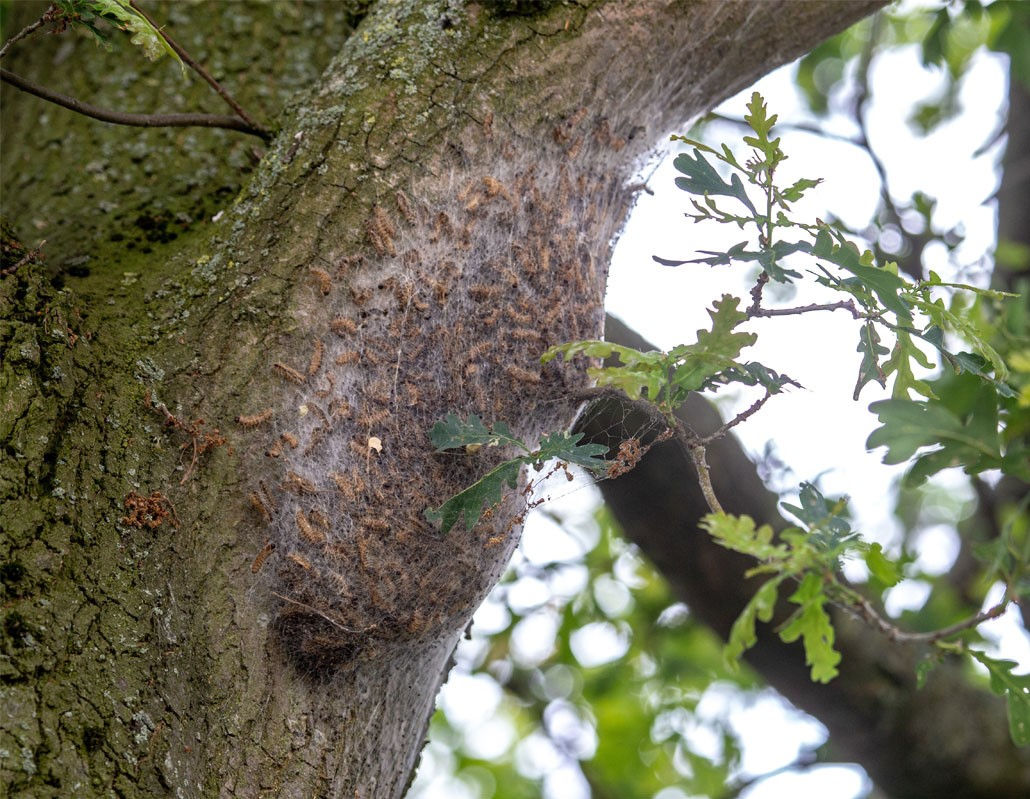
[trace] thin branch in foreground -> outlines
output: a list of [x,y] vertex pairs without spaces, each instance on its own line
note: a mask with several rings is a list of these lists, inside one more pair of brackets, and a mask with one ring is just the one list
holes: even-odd
[[265,138],[269,137],[269,132],[255,121],[217,80],[200,64],[191,57],[188,52],[166,33],[134,0],[130,0],[130,6],[149,22],[158,33],[178,56],[185,63],[201,76],[219,95],[241,119],[254,129],[263,133]]
[[88,104],[66,95],[60,94],[5,69],[0,69],[0,80],[30,94],[86,116],[114,124],[141,127],[189,127],[193,126],[228,129],[256,136],[266,141],[270,134],[262,129],[256,128],[237,117],[231,116],[196,113],[174,114],[135,114],[113,111]]
[[715,493],[711,478],[710,470],[707,463],[705,446],[701,443],[697,442],[689,446],[688,450],[698,475],[699,486],[706,501],[713,513],[723,514],[725,513]]
[[779,309],[767,309],[761,307],[764,287],[769,283],[769,274],[763,271],[750,291],[751,303],[746,312],[748,319],[795,315],[816,311],[830,311],[841,309],[849,311],[855,319],[860,319],[863,315],[855,305],[852,299],[844,300],[832,303],[816,304]]
[[846,589],[849,595],[849,608],[861,618],[873,626],[891,640],[897,642],[926,643],[935,643],[963,631],[973,628],[986,621],[997,618],[1004,613],[1010,601],[1007,595],[1001,602],[986,610],[973,615],[962,621],[936,630],[925,632],[908,632],[898,627],[880,615],[869,601],[856,592]]
[[42,26],[51,21],[55,6],[51,5],[39,20],[27,26],[22,30],[13,36],[0,47],[0,59],[2,59],[12,45],[32,34]]
[[766,402],[774,395],[768,389],[764,396],[760,398],[745,410],[738,414],[732,419],[722,425],[712,433],[699,439],[699,443],[704,446],[723,436],[731,429],[735,426],[745,421],[763,407]]
[[862,314],[851,299],[832,303],[818,304],[812,304],[790,308],[776,309],[767,309],[750,307],[747,312],[749,318],[795,315],[816,311],[831,311],[841,309],[849,311],[856,320],[862,318]]
[[750,292],[752,302],[746,312],[750,318],[761,310],[761,301],[764,288],[770,279],[769,274],[763,270],[759,275],[757,280]]

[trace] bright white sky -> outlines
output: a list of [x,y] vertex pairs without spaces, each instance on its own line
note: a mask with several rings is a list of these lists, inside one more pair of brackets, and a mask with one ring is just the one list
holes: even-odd
[[[892,516],[894,484],[904,469],[881,465],[882,452],[867,452],[863,443],[876,424],[866,406],[887,394],[870,383],[857,403],[851,399],[858,364],[856,323],[845,312],[834,312],[754,322],[760,340],[745,356],[792,376],[806,387],[777,397],[737,431],[747,450],[759,455],[772,440],[777,456],[793,469],[792,483],[817,480],[824,493],[851,495],[856,530],[888,547],[900,543],[900,528]],[[995,241],[995,211],[987,201],[997,186],[998,148],[974,159],[974,153],[997,127],[1005,106],[1007,64],[987,53],[975,59],[960,92],[961,114],[928,137],[916,136],[905,120],[917,100],[930,95],[941,76],[921,67],[915,46],[878,56],[871,74],[873,102],[868,118],[871,140],[885,162],[894,196],[904,201],[916,187],[939,200],[934,222],[941,228],[962,220],[968,237],[951,264],[943,247],[926,255],[926,264],[947,279],[960,273],[965,282],[986,281],[983,258]],[[681,216],[689,207],[686,194],[675,188],[670,154],[647,180],[654,196],[643,194],[615,251],[609,282],[608,309],[663,350],[694,339],[695,330],[710,323],[704,310],[723,292],[746,298],[755,274],[697,265],[666,268],[651,261],[651,254],[683,260],[699,249],[722,250],[739,240],[739,231],[691,224]],[[591,516],[598,492],[581,486],[550,508],[567,523],[564,530],[542,513],[531,517],[514,564],[520,577],[503,596],[490,597],[475,617],[474,639],[462,648],[459,663],[474,663],[489,633],[506,626],[509,608],[531,611],[513,632],[513,651],[527,666],[542,661],[552,649],[558,614],[547,604],[552,597],[575,595],[588,579],[578,557],[597,539]],[[728,717],[744,744],[742,775],[754,776],[790,765],[801,751],[824,741],[825,729],[770,692],[744,698],[731,687],[716,684],[705,694],[690,733],[700,752],[719,743],[705,721]],[[825,182],[794,208],[798,216],[826,216],[827,208],[855,229],[865,227],[876,207],[879,184],[872,163],[852,145],[805,133],[782,131],[784,149],[791,159],[781,168],[781,181],[819,175]],[[459,665],[440,697],[442,707],[477,756],[490,757],[506,752],[514,740],[514,729],[498,713],[503,693],[491,677],[462,673]],[[745,799],[857,797],[870,788],[861,768],[827,766],[782,773],[759,782],[742,794]],[[544,777],[544,799],[579,799],[590,795],[577,768],[541,734],[517,744],[514,760],[522,772]],[[782,122],[812,121],[793,85],[793,66],[786,66],[720,106],[720,113],[740,119],[752,90],[757,87]],[[446,747],[430,743],[411,799],[474,799],[478,792],[454,778]],[[571,641],[574,653],[583,666],[606,662],[624,653],[626,643],[613,624],[597,624]],[[1030,668],[1030,639],[1013,611],[981,628],[1005,656]],[[951,528],[940,524],[923,533],[919,565],[931,572],[946,572],[957,553],[957,540]],[[890,593],[887,609],[893,614],[922,605],[929,587],[908,579]],[[594,749],[593,729],[566,709],[566,722],[586,757]],[[717,399],[725,417],[745,408],[755,397],[722,389]],[[602,586],[603,600],[618,605],[631,581],[632,556],[627,556],[625,584]],[[740,140],[740,127],[711,124],[705,134],[713,142]],[[557,561],[569,563],[546,583],[522,567]],[[844,137],[857,134],[846,115],[819,124]],[[790,303],[828,302],[826,295],[798,293]],[[670,787],[654,799],[686,799],[681,790]],[[962,480],[945,474],[942,479],[961,492]]]

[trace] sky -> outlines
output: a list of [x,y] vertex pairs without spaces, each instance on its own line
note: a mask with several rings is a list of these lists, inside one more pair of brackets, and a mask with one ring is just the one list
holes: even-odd
[[[889,395],[870,383],[857,403],[851,399],[858,364],[856,323],[844,311],[759,321],[759,343],[744,354],[796,379],[806,388],[776,397],[736,431],[748,452],[759,457],[770,445],[792,472],[774,488],[789,493],[788,485],[815,480],[826,494],[849,494],[856,530],[889,549],[901,543],[901,528],[892,515],[894,487],[905,468],[883,466],[880,452],[867,452],[864,441],[877,423],[866,406]],[[977,55],[960,89],[961,114],[927,137],[917,135],[905,121],[916,101],[931,94],[941,75],[922,67],[915,47],[895,49],[876,58],[871,73],[872,103],[867,117],[871,142],[886,163],[892,195],[902,201],[917,188],[938,199],[934,222],[943,227],[962,221],[967,238],[951,260],[943,247],[924,252],[924,264],[947,279],[985,283],[996,220],[989,198],[997,187],[1000,146],[976,154],[1004,116],[1008,66],[1000,56]],[[546,611],[548,596],[576,594],[588,578],[578,559],[594,541],[592,514],[600,498],[595,488],[555,488],[557,499],[529,519],[513,567],[520,576],[505,592],[488,599],[475,618],[473,639],[462,646],[458,664],[439,700],[450,721],[484,757],[505,752],[514,741],[514,730],[497,713],[504,700],[499,685],[487,676],[467,673],[489,633],[506,627],[509,607],[533,609],[513,631],[512,650],[528,664],[541,661],[551,651],[557,615]],[[726,267],[661,267],[651,255],[684,260],[700,249],[723,250],[740,238],[739,233],[685,221],[689,196],[674,187],[671,148],[644,176],[653,194],[642,193],[615,250],[608,286],[607,309],[663,350],[694,340],[695,330],[709,325],[706,308],[724,292],[746,297],[756,275]],[[709,721],[727,717],[743,741],[742,776],[765,774],[789,766],[802,751],[825,741],[825,728],[769,691],[745,697],[732,687],[716,683],[707,691],[694,717],[691,741],[700,751],[719,745]],[[826,216],[828,209],[852,228],[864,228],[876,208],[880,182],[871,161],[852,145],[803,132],[783,130],[783,146],[789,157],[779,176],[788,183],[799,177],[824,177],[824,183],[794,208],[798,217]],[[789,769],[760,781],[742,794],[745,799],[859,797],[870,788],[860,767],[822,766],[803,770]],[[590,795],[574,764],[540,735],[516,744],[515,760],[521,771],[544,777],[544,799],[576,799]],[[782,122],[813,122],[793,84],[794,65],[787,65],[718,107],[719,114],[740,119],[752,90],[759,89]],[[452,777],[447,747],[430,743],[412,799],[472,799],[477,795]],[[981,628],[1000,654],[1030,669],[1030,639],[1012,610]],[[947,525],[936,525],[922,532],[918,565],[931,574],[947,572],[959,550],[956,534]],[[599,625],[570,643],[582,666],[620,657],[626,646],[614,627]],[[930,586],[908,579],[890,591],[886,608],[891,615],[922,606]],[[723,389],[716,398],[725,419],[746,407],[757,397]],[[704,133],[708,142],[740,140],[740,127],[712,122]],[[854,123],[839,113],[818,124],[840,136],[855,136]],[[567,561],[557,581],[543,582],[526,566]],[[969,491],[960,476],[944,472],[939,479],[958,504]],[[593,730],[570,715],[567,723],[577,730],[583,756],[590,756]],[[828,301],[826,297],[798,292],[791,304]],[[670,787],[654,799],[686,799],[683,791]],[[606,601],[621,602],[619,585],[613,585]],[[861,578],[863,566],[855,563],[849,576]],[[996,590],[986,604],[1001,598]]]

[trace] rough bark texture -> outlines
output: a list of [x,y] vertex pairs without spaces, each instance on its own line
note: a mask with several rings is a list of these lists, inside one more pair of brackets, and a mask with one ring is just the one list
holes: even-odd
[[[476,529],[439,537],[420,516],[489,466],[432,453],[425,431],[445,410],[503,418],[527,438],[568,421],[571,405],[556,401],[579,378],[537,368],[537,354],[549,343],[598,334],[609,245],[632,199],[626,188],[635,166],[664,132],[881,4],[877,2],[534,3],[528,14],[498,13],[499,3],[165,5],[154,14],[173,23],[177,38],[265,115],[303,84],[312,64],[333,56],[323,75],[279,117],[282,131],[237,196],[251,142],[224,132],[112,130],[4,91],[4,154],[5,208],[28,243],[43,237],[57,290],[31,260],[0,279],[2,371],[2,538],[3,623],[0,779],[11,796],[275,796],[394,797],[405,791],[452,648],[516,542],[522,505],[518,496]],[[127,110],[184,110],[202,102],[171,67],[135,67],[68,38],[39,44],[11,66],[40,81]],[[5,244],[4,268],[22,258]]]
[[[874,781],[891,797],[925,799],[947,795],[987,799],[1025,797],[1030,789],[1030,753],[1011,744],[1003,701],[970,683],[963,662],[957,659],[934,670],[922,691],[915,687],[915,665],[922,652],[918,647],[893,644],[871,628],[838,611],[833,618],[842,659],[840,676],[826,686],[811,682],[800,644],[786,645],[771,631],[792,612],[783,602],[769,625],[759,625],[759,643],[746,655],[748,663],[785,697],[826,724],[833,759],[862,763]],[[762,580],[743,578],[753,560],[725,550],[698,528],[698,521],[709,512],[688,454],[674,441],[656,445],[633,470],[621,478],[601,483],[602,492],[627,537],[641,548],[697,617],[724,637]],[[777,498],[765,488],[754,467],[736,441],[730,436],[712,444],[708,458],[715,490],[728,513],[743,514],[779,530],[787,526],[777,510]],[[635,418],[620,402],[606,401],[586,413],[588,439],[612,443],[645,427],[645,419]],[[695,395],[679,414],[696,431],[709,434],[723,424],[715,408]],[[654,348],[615,318],[608,318],[606,338],[644,351]]]

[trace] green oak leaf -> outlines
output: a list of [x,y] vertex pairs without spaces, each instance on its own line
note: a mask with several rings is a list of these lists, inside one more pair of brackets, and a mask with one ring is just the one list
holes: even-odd
[[865,562],[872,576],[886,587],[891,587],[900,582],[903,576],[900,571],[898,564],[888,559],[883,553],[882,546],[878,543],[873,543],[867,550],[864,557]]
[[528,452],[529,448],[521,440],[514,437],[505,423],[497,421],[489,430],[475,414],[470,415],[465,422],[456,415],[449,412],[446,417],[434,425],[430,432],[430,439],[437,452],[469,446],[499,446],[507,444],[516,446]]
[[596,473],[606,470],[608,463],[600,458],[610,450],[607,446],[595,443],[579,444],[585,433],[578,433],[572,434],[561,432],[548,434],[541,440],[539,448],[534,454],[536,462],[540,462],[555,459],[576,465]]
[[772,618],[778,594],[779,585],[786,579],[788,575],[781,575],[769,579],[762,585],[750,600],[733,623],[727,643],[724,649],[724,660],[730,668],[737,668],[744,652],[752,647],[757,642],[756,627],[757,620],[767,624]]
[[815,187],[822,183],[823,179],[812,179],[802,178],[782,191],[778,192],[781,204],[785,201],[788,202],[795,202],[802,198],[804,194],[807,190]]
[[781,560],[787,557],[788,549],[784,544],[774,543],[774,531],[768,524],[756,528],[754,520],[746,515],[735,516],[723,513],[711,513],[702,518],[700,525],[720,545],[728,549],[750,555],[760,560]]
[[442,533],[447,534],[463,515],[467,529],[471,530],[479,520],[485,507],[491,507],[500,502],[506,487],[513,489],[517,487],[520,470],[524,462],[523,457],[503,462],[467,488],[450,498],[438,508],[427,509],[424,514],[426,519],[432,523],[439,525]]
[[673,348],[669,353],[672,363],[673,372],[670,382],[682,394],[700,389],[707,379],[723,370],[737,365],[735,361],[743,348],[752,345],[758,337],[754,333],[734,332],[734,328],[747,319],[747,314],[738,310],[739,298],[724,294],[708,312],[712,322],[711,330],[698,329],[696,343]]
[[138,11],[130,5],[129,0],[55,0],[55,4],[65,13],[70,21],[82,25],[90,30],[102,44],[108,46],[108,38],[102,29],[93,24],[100,19],[131,35],[131,43],[139,47],[150,61],[154,61],[167,53],[179,64],[184,76],[187,68],[178,55],[154,26]]
[[970,655],[983,665],[989,671],[991,691],[1006,698],[1011,738],[1017,746],[1030,746],[1030,674],[1017,675],[1013,671],[1018,664],[1012,661],[995,659],[978,650],[969,650]]
[[871,291],[885,308],[895,313],[900,323],[909,324],[913,321],[909,303],[898,293],[910,286],[902,278],[885,268],[878,268],[866,262],[871,256],[860,254],[856,246],[839,233],[823,226],[817,234],[815,243],[811,251],[814,256],[831,262],[851,273],[863,287]]
[[718,195],[736,198],[744,204],[754,217],[760,216],[749,197],[739,175],[733,174],[729,182],[725,181],[699,150],[695,148],[692,158],[689,153],[681,153],[674,159],[673,166],[687,177],[676,177],[675,183],[679,188],[692,194],[706,196]]
[[438,452],[461,447],[513,444],[528,453],[501,463],[474,483],[449,499],[439,507],[427,509],[424,513],[426,519],[440,526],[441,532],[447,534],[463,515],[467,529],[472,529],[482,516],[484,510],[499,503],[506,488],[516,488],[521,467],[528,464],[540,469],[545,461],[555,459],[580,466],[595,473],[603,471],[608,464],[599,458],[608,452],[608,447],[597,443],[578,444],[585,434],[551,433],[542,438],[539,448],[531,452],[524,442],[512,436],[506,424],[498,422],[488,429],[477,416],[471,415],[465,422],[451,412],[432,429],[430,436]]
[[[971,335],[978,340],[976,347],[980,353],[962,352],[954,352],[944,343],[944,331],[940,325],[932,324],[922,331],[911,332],[934,346],[957,374],[971,373],[992,384],[1000,395],[1011,398],[1016,396],[1016,392],[1003,381],[1008,375],[1008,370],[999,354],[985,341],[979,340],[975,333],[971,334],[966,331],[962,333],[965,337]],[[989,367],[994,370],[996,377],[991,375],[988,370]],[[932,314],[932,319],[940,314]]]
[[827,499],[811,482],[801,482],[799,496],[800,506],[784,502],[780,505],[805,524],[808,529],[810,544],[822,553],[838,554],[841,547],[855,540],[858,534],[853,531],[849,522],[845,515],[847,508],[847,496],[837,500]]
[[760,385],[771,394],[780,393],[788,384],[798,388],[803,388],[800,383],[758,362],[747,362],[730,367],[711,376],[706,380],[702,388],[715,391],[722,385],[737,383],[750,386]]
[[788,600],[801,606],[780,634],[781,639],[787,643],[802,639],[806,655],[806,662],[811,668],[811,680],[826,683],[838,675],[837,667],[842,656],[833,648],[835,633],[829,616],[823,607],[827,599],[824,593],[821,577],[814,573],[810,573],[805,576],[796,592]]
[[793,242],[777,241],[769,248],[758,250],[747,250],[748,242],[738,242],[725,251],[717,251],[699,250],[700,253],[710,257],[676,261],[652,256],[653,260],[667,266],[677,266],[694,263],[705,264],[711,266],[728,265],[734,262],[747,263],[757,261],[771,278],[779,282],[791,282],[790,278],[802,278],[801,273],[781,266],[778,262],[786,256],[799,251],[809,252],[812,246],[806,242]]
[[[882,425],[871,433],[866,442],[867,450],[882,446],[887,446],[884,463],[893,464],[907,461],[922,447],[943,445],[947,448],[970,450],[974,455],[1000,461],[1002,455],[998,450],[998,434],[996,426],[992,429],[979,422],[973,428],[939,402],[890,399],[872,403],[869,407],[878,417]],[[981,414],[991,412],[987,407],[981,407]],[[996,421],[996,405],[993,416]]]
[[928,399],[936,399],[936,396],[928,383],[915,377],[911,366],[912,360],[924,368],[932,368],[933,364],[926,355],[916,346],[908,332],[898,329],[896,333],[897,339],[890,356],[883,364],[883,372],[886,377],[895,376],[891,397],[898,399],[908,399],[910,390]]
[[551,347],[540,358],[544,364],[561,354],[566,360],[579,355],[607,359],[617,355],[620,366],[589,367],[587,373],[601,386],[610,386],[622,391],[633,400],[640,399],[642,393],[649,401],[656,398],[667,382],[666,354],[660,351],[642,352],[632,348],[597,340],[585,340],[571,342]]
[[884,368],[880,364],[880,357],[887,354],[889,350],[881,344],[880,336],[872,322],[866,322],[862,327],[860,333],[860,340],[856,350],[863,355],[860,366],[857,380],[853,395],[853,399],[857,401],[863,387],[870,382],[874,381],[882,386],[886,386],[886,376]]
[[754,91],[746,107],[748,113],[744,115],[744,120],[757,135],[762,142],[768,142],[768,135],[778,118],[776,114],[769,116],[767,105],[759,92]]

